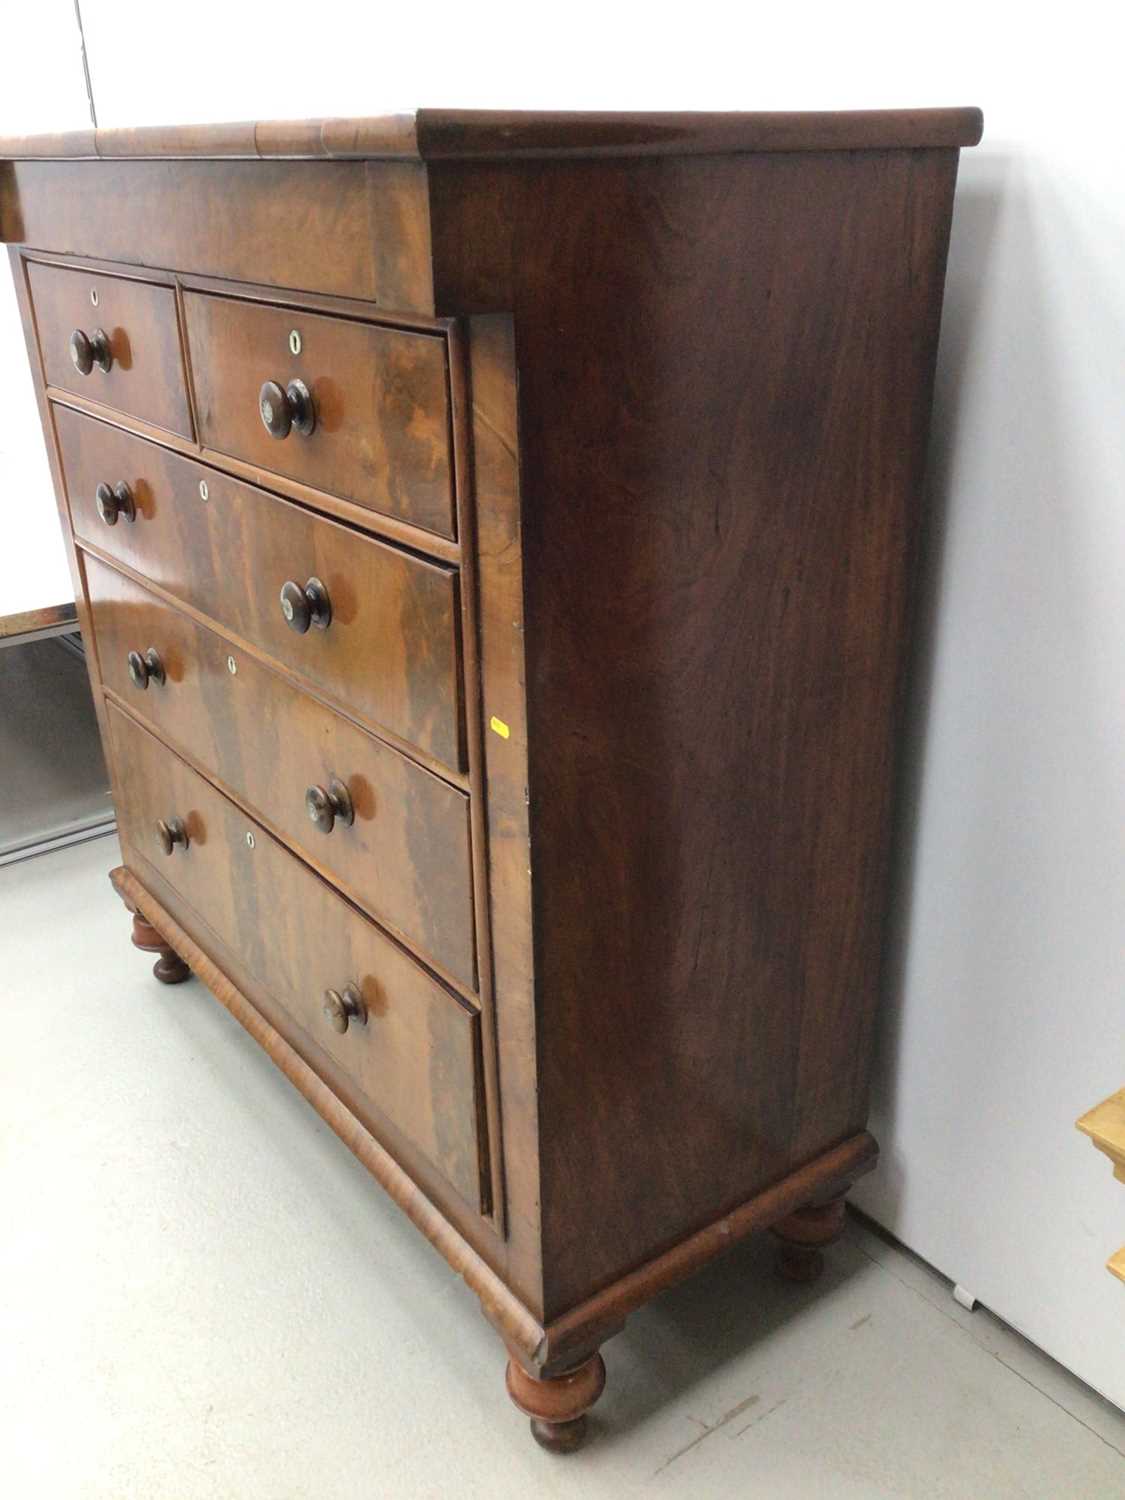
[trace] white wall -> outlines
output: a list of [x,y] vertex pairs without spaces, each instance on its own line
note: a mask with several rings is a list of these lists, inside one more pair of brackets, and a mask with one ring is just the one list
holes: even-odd
[[803,108],[979,103],[986,111],[986,145],[963,155],[942,350],[932,475],[938,516],[930,562],[927,642],[916,705],[914,782],[901,882],[899,959],[883,1044],[875,1123],[885,1149],[884,1167],[856,1196],[895,1233],[1115,1401],[1125,1407],[1124,1291],[1101,1266],[1125,1237],[1125,1195],[1072,1123],[1076,1114],[1125,1082],[1125,373],[1125,222],[1118,57],[1103,4],[1074,0],[1062,17],[1021,4],[958,0],[939,6],[808,3],[774,14],[702,0],[689,8],[579,2],[542,12],[524,3],[433,4],[421,10],[279,0],[268,11],[226,0],[196,0],[190,18],[134,0],[83,0],[95,96],[103,125],[385,111],[417,105],[656,108]]
[[905,838],[895,1007],[883,1030],[874,1129],[887,1149],[883,1170],[856,1192],[857,1201],[906,1242],[1119,1405],[1125,1405],[1125,1290],[1101,1266],[1125,1240],[1125,1195],[1106,1161],[1071,1129],[1076,1115],[1125,1083],[1125,186],[1115,146],[1121,123],[1099,119],[1076,97],[1066,135],[1044,115],[1036,137],[997,147],[966,170],[956,213],[931,471],[944,522],[931,556],[927,659],[917,685],[912,796]]
[[[73,588],[62,542],[19,316],[4,254],[0,268],[0,392],[0,493],[4,498],[5,538],[21,561],[20,568],[5,567],[0,615],[12,615],[73,600]],[[18,41],[10,28],[15,17],[0,17],[4,74],[0,97],[0,136],[89,126],[90,121],[73,0],[38,0],[18,13]]]

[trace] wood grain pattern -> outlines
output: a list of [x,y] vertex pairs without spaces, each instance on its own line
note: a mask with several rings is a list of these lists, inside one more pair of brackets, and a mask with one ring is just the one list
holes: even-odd
[[[125,564],[309,681],[377,728],[382,726],[457,770],[464,766],[455,574],[323,518],[111,426],[57,406],[55,415],[75,534]],[[334,609],[331,627],[298,635],[287,627],[278,603],[279,589],[288,578],[303,584],[312,575],[324,581]],[[139,511],[137,521],[106,528],[97,514],[93,495],[100,481],[129,483]],[[201,500],[200,482],[208,485],[208,501]]]
[[594,1354],[580,1365],[560,1376],[544,1379],[529,1375],[515,1359],[510,1359],[506,1370],[506,1386],[513,1404],[529,1418],[532,1434],[541,1447],[553,1452],[570,1452],[582,1445],[586,1434],[586,1413],[602,1394],[606,1379],[605,1366],[600,1354]]
[[726,1205],[742,1201],[864,1125],[871,1021],[879,992],[894,766],[929,407],[956,153],[904,152],[556,163],[549,172],[528,166],[431,166],[437,305],[452,315],[498,301],[514,310],[518,367],[541,1211],[548,1320]]
[[[1114,1177],[1120,1182],[1125,1183],[1125,1087],[1080,1117],[1076,1124],[1077,1129],[1087,1135],[1097,1149],[1109,1159],[1113,1167]],[[1106,1267],[1112,1275],[1125,1282],[1125,1246],[1109,1257]]]
[[524,674],[523,576],[520,531],[519,452],[514,332],[510,316],[467,320],[468,395],[471,409],[471,473],[475,512],[472,549],[477,571],[479,597],[478,620],[484,782],[482,800],[485,819],[494,1014],[500,1079],[501,1129],[508,1200],[509,1278],[529,1306],[542,1308],[542,1259],[539,1191],[536,1032],[531,914],[531,855],[528,824],[527,731]]
[[[412,1137],[468,1202],[480,1206],[483,1163],[478,1129],[479,1043],[477,1014],[441,987],[262,829],[113,704],[109,713],[114,755],[130,795],[119,811],[119,831],[129,859],[156,866],[221,938],[235,950],[320,1049],[331,1055],[378,1107]],[[321,1014],[323,992],[351,982],[361,989],[369,1014],[368,1023],[338,1035]],[[189,846],[165,859],[153,834],[156,820],[174,815],[184,821]]]
[[[189,438],[193,436],[174,290],[137,280],[65,269],[58,266],[30,263],[28,273],[46,382],[131,414]],[[72,363],[68,343],[75,328],[90,334],[102,327],[108,336],[114,364],[107,372],[95,367],[88,376],[80,374]]]
[[231,476],[366,532],[440,562],[458,564],[463,559],[459,543],[419,529],[386,514],[374,512],[323,490],[317,490],[274,471],[267,471],[232,457],[221,455],[134,418],[128,418],[77,395],[48,387],[50,401],[157,443],[192,460],[198,460]]
[[[476,985],[468,797],[324,706],[232,644],[93,557],[86,558],[85,572],[102,682],[139,716],[377,919],[469,993]],[[347,784],[355,814],[354,825],[322,833],[311,824],[304,804],[307,787],[326,784],[337,775]],[[163,664],[167,681],[141,690],[129,679],[127,654],[155,647]]]
[[[491,903],[488,889],[486,792],[482,749],[483,731],[480,694],[479,577],[472,546],[463,549],[459,574],[462,659],[466,688],[464,703],[472,857],[471,883],[473,891],[479,1000],[482,1026],[482,1054],[486,1125],[490,1143],[491,1195],[494,1222],[500,1234],[508,1234],[508,1198],[505,1182],[495,1001],[493,986]],[[465,338],[457,324],[447,326],[451,411],[451,449],[455,476],[458,536],[473,538],[476,530],[476,498],[472,483],[472,435]]]
[[134,912],[131,933],[131,944],[140,951],[158,954],[152,969],[154,977],[163,984],[172,985],[184,982],[191,977],[191,970],[139,912]]
[[86,130],[50,135],[0,138],[0,159],[77,158],[382,158],[457,159],[461,158],[714,153],[748,151],[799,151],[971,146],[979,142],[983,120],[976,108],[820,112],[596,112],[422,109],[413,114],[351,119],[262,122]]
[[1075,1127],[1088,1136],[1098,1150],[1107,1156],[1113,1165],[1114,1176],[1125,1184],[1125,1087],[1080,1117]]
[[802,152],[955,147],[977,144],[983,128],[983,114],[976,108],[800,112],[657,112],[421,110],[416,117],[419,154],[428,161],[452,160],[675,156],[745,153]]
[[538,1355],[536,1369],[545,1374],[559,1374],[596,1349],[600,1343],[620,1330],[628,1316],[663,1291],[680,1283],[754,1232],[766,1229],[808,1203],[845,1188],[876,1165],[879,1149],[870,1134],[862,1132],[843,1141],[667,1249],[631,1269],[613,1283],[546,1324],[544,1345]]
[[69,602],[0,616],[0,641],[12,641],[23,636],[33,637],[39,634],[56,634],[68,627],[77,629],[77,615],[74,603]]
[[[441,337],[309,313],[296,313],[238,299],[186,292],[184,304],[200,438],[204,446],[278,472],[450,538],[455,535],[450,455],[450,425],[445,340]],[[283,385],[294,378],[306,383],[316,411],[316,428],[308,436],[293,432],[282,441],[270,436],[259,415],[259,391],[266,380]],[[299,334],[301,350],[293,355],[289,343],[292,332]]]
[[0,165],[0,239],[54,252],[252,282],[268,279],[274,286],[367,299],[388,308],[432,312],[426,170],[418,163],[154,161],[14,161]]

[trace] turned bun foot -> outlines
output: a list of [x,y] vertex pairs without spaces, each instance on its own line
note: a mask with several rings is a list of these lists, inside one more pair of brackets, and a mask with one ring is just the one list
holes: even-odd
[[566,1453],[574,1451],[584,1443],[587,1431],[587,1419],[584,1415],[564,1422],[556,1422],[532,1417],[529,1424],[531,1432],[536,1442],[547,1451],[558,1453]]
[[596,1354],[563,1376],[540,1380],[530,1375],[513,1360],[509,1360],[506,1377],[508,1393],[516,1407],[530,1418],[531,1432],[541,1447],[554,1452],[570,1452],[581,1446],[586,1434],[586,1412],[598,1399],[604,1389],[606,1374],[601,1354]]
[[779,1242],[775,1264],[777,1272],[783,1279],[797,1283],[811,1283],[822,1274],[824,1267],[823,1247],[838,1239],[843,1233],[845,1218],[845,1199],[841,1197],[825,1204],[807,1207],[797,1211],[773,1226],[772,1231]]
[[191,969],[172,949],[164,948],[154,964],[152,972],[159,981],[166,984],[175,984],[183,982],[191,977]]
[[134,912],[131,941],[140,951],[157,953],[158,957],[153,967],[153,973],[160,982],[167,984],[181,983],[190,977],[191,971],[187,964],[181,959],[139,912]]
[[793,1245],[782,1243],[777,1248],[775,1256],[775,1269],[782,1279],[795,1283],[811,1283],[820,1277],[824,1269],[824,1253],[816,1247]]

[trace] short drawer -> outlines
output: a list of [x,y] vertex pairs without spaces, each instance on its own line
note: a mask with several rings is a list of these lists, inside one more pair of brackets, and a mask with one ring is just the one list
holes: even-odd
[[[416,746],[446,766],[463,770],[457,570],[418,558],[112,426],[58,406],[55,415],[73,527],[78,540],[93,544],[274,658],[368,722]],[[332,615],[327,628],[292,629],[283,612],[279,595],[287,580],[303,590],[312,578],[324,586]],[[109,507],[110,525],[98,508],[97,487],[126,485],[136,518]]]
[[[470,1204],[481,1206],[484,1151],[479,1129],[480,1067],[479,1019],[475,1011],[444,989],[306,866],[148,732],[110,703],[111,740],[118,782],[128,790],[117,816],[127,861],[139,859],[157,870],[300,1027],[292,1042],[315,1069],[319,1052],[327,1055],[380,1114],[419,1147]],[[166,855],[157,830],[160,823],[181,838]],[[345,1017],[351,986],[365,1019]],[[347,1030],[337,1030],[326,1007],[336,1007],[337,1025],[347,1019]]]
[[[442,335],[415,332],[216,295],[188,292],[183,301],[202,445],[450,538],[455,534],[446,343]],[[309,394],[295,404],[280,398],[294,380]],[[272,385],[272,399],[263,400],[263,389]]]
[[[467,988],[476,984],[468,796],[346,720],[250,656],[94,557],[86,556],[85,570],[102,682],[128,702],[131,710],[264,817],[289,843],[425,957]],[[318,798],[319,824],[312,822],[308,792],[331,792],[336,781],[346,789],[342,817]]]
[[88,398],[185,437],[193,437],[175,295],[172,288],[141,281],[31,261],[27,269],[46,383]]

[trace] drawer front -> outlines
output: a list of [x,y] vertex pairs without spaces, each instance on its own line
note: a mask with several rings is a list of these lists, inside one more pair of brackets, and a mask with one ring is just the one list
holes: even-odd
[[[113,705],[108,708],[116,770],[127,795],[117,813],[123,843],[156,869],[231,950],[302,1029],[294,1043],[315,1068],[317,1048],[329,1056],[379,1112],[416,1144],[470,1204],[481,1207],[482,1151],[478,1125],[479,1071],[479,1021],[475,1012],[447,992],[319,878],[167,748]],[[358,989],[368,1018],[339,1034],[324,1015],[324,996],[329,988],[341,996],[349,984]],[[158,820],[181,819],[188,843],[165,856],[156,834]]]
[[[475,963],[468,796],[328,709],[256,660],[90,555],[84,564],[102,680],[140,716],[264,817],[290,843],[417,950],[466,987],[475,986]],[[350,825],[333,816],[331,828],[313,825],[305,802],[308,788],[328,789],[336,778],[346,786],[354,819]],[[160,670],[152,674],[143,658],[155,650]],[[131,677],[128,661],[131,652],[139,657]]]
[[[54,409],[74,533],[145,576],[325,691],[351,712],[415,745],[453,769],[463,769],[457,583],[455,570],[419,559],[123,431],[62,407]],[[329,628],[296,633],[287,624],[278,598],[287,579],[304,586],[312,576],[324,583],[333,612]],[[137,518],[106,525],[94,497],[102,483],[127,483],[134,499]]]
[[[171,287],[33,262],[27,268],[46,381],[52,385],[101,403],[188,438],[193,438],[175,296]],[[106,335],[111,362],[107,371],[96,361],[85,375],[74,365],[70,343],[76,330],[92,343],[99,329]]]
[[[213,449],[450,538],[455,533],[446,346],[445,338],[190,291],[184,301],[201,443]],[[260,394],[268,381],[283,389],[296,379],[309,393],[315,418],[311,433],[293,426],[284,438],[272,437],[263,422]]]

